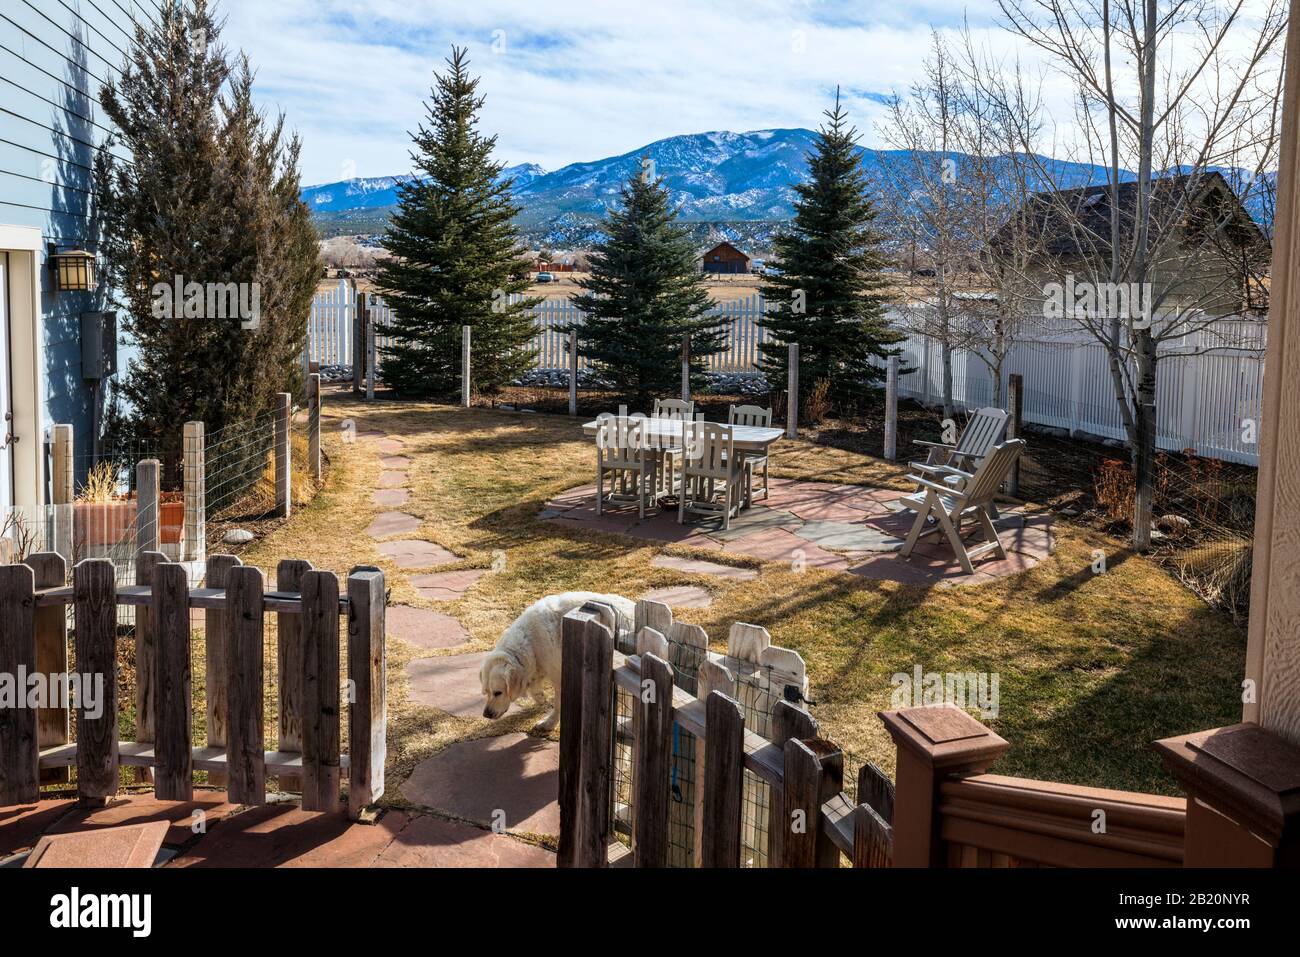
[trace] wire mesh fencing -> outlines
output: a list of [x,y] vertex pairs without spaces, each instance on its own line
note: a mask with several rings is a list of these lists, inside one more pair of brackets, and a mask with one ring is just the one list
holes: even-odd
[[[204,464],[206,493],[205,517],[211,522],[240,517],[241,506],[274,469],[273,457],[276,425],[276,412],[268,412],[244,422],[234,423],[206,434],[205,460]],[[274,489],[262,489],[272,496]]]

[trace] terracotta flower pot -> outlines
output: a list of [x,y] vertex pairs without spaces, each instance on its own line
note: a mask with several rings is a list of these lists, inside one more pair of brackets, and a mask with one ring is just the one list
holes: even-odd
[[136,502],[132,500],[123,500],[103,503],[74,503],[74,539],[77,544],[89,546],[114,545],[125,540],[132,533],[136,511]]

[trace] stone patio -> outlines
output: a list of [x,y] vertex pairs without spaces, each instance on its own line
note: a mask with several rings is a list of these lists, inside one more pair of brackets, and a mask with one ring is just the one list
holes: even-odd
[[[594,484],[572,489],[548,501],[539,517],[556,525],[718,550],[802,568],[818,568],[907,584],[947,586],[980,584],[1031,568],[1052,554],[1054,547],[1050,515],[1026,515],[1021,508],[1005,508],[996,524],[1008,555],[1001,560],[988,556],[974,561],[974,574],[964,574],[943,536],[925,538],[906,561],[897,556],[915,516],[899,504],[907,492],[852,485],[772,478],[769,495],[740,513],[725,530],[720,519],[696,520],[680,526],[672,505],[649,514],[639,522],[635,504],[618,503],[606,506],[596,516]],[[968,544],[980,541],[980,534],[971,524],[964,530]],[[719,575],[702,567],[683,571]],[[726,567],[709,562],[696,562],[700,566]]]

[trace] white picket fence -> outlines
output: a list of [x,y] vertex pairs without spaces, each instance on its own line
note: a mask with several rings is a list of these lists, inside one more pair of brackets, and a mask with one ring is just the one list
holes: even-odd
[[[1233,462],[1257,465],[1266,323],[1225,320],[1165,347],[1170,356],[1159,363],[1158,446],[1167,451],[1195,449],[1198,454]],[[1125,438],[1102,345],[1076,329],[1035,334],[1019,341],[1003,366],[1002,403],[1007,395],[1006,378],[1018,372],[1024,378],[1024,419],[1029,422],[1115,439]],[[309,326],[309,359],[324,365],[351,366],[353,301],[348,283],[341,281],[338,288],[315,296]],[[713,311],[726,319],[726,351],[711,357],[707,367],[714,371],[755,371],[765,331],[759,323],[764,310],[762,296],[718,304]],[[917,370],[900,378],[900,395],[933,406],[942,398],[941,348],[935,340],[909,331],[900,345],[904,366]],[[568,300],[546,300],[536,308],[538,368],[568,368],[567,338],[558,328],[583,316]],[[993,404],[993,379],[987,366],[976,354],[958,350],[953,357],[953,393],[956,406],[967,411]],[[369,308],[378,312],[378,329],[382,330],[393,312],[376,297]],[[376,343],[381,354],[388,339],[381,332]],[[901,329],[904,313],[895,312]]]

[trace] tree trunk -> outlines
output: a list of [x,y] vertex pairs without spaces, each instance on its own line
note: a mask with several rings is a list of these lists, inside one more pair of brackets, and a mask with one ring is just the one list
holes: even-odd
[[1133,546],[1141,552],[1150,548],[1153,511],[1154,462],[1157,435],[1156,387],[1157,383],[1156,342],[1147,329],[1138,332],[1137,351],[1137,373],[1135,415],[1135,438],[1132,456],[1135,484],[1135,494],[1133,524]]
[[943,413],[944,419],[953,419],[955,413],[953,395],[952,348],[946,337],[942,344],[941,352],[942,372]]

